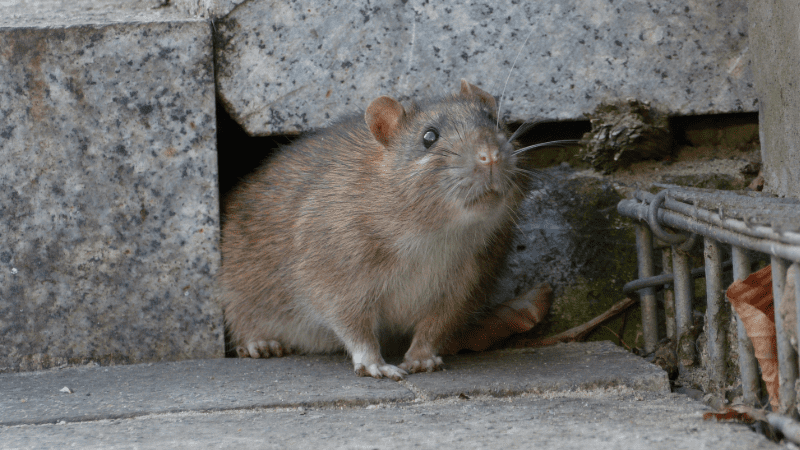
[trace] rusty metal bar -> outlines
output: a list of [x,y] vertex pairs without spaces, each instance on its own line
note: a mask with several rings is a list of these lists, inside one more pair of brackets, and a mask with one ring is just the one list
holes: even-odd
[[[654,351],[658,341],[657,328],[657,314],[655,292],[654,287],[647,287],[639,291],[642,318],[645,352],[649,353]],[[640,223],[636,227],[637,257],[638,263],[638,272],[639,278],[647,278],[654,276],[653,251],[653,244],[652,233],[646,224]]]
[[787,271],[787,264],[785,260],[774,255],[771,259],[774,314],[777,343],[780,388],[779,392],[780,400],[780,413],[796,416],[794,405],[796,396],[795,383],[798,373],[797,356],[790,343],[788,334],[784,331],[783,318],[780,312]]
[[[739,356],[739,362],[744,402],[749,406],[755,406],[759,401],[760,381],[758,363],[755,357],[753,345],[751,339],[747,336],[745,328],[740,317],[736,314],[738,350]],[[744,249],[734,246],[732,249],[733,273],[734,280],[745,280],[751,271],[751,263],[748,254]]]
[[[795,289],[794,294],[795,298],[796,312],[800,310],[800,263],[795,263],[790,266],[789,271],[793,276],[795,285]],[[800,336],[800,320],[797,320],[797,326],[798,336]]]
[[[666,285],[663,292],[666,322],[666,335],[673,343],[677,342],[677,326],[675,312],[675,302],[674,289]],[[671,249],[668,247],[662,250],[662,259],[663,273],[666,275],[672,275],[672,258]]]
[[[665,307],[668,319],[668,337],[677,336],[677,350],[682,370],[695,362],[693,324],[693,282],[687,255],[682,250],[697,236],[705,237],[704,256],[707,294],[706,329],[710,364],[708,370],[711,381],[718,387],[725,386],[726,335],[728,303],[724,299],[724,287],[722,283],[722,244],[732,245],[734,279],[741,280],[749,275],[751,267],[748,249],[772,256],[772,276],[780,383],[780,413],[797,418],[795,385],[800,369],[797,352],[791,346],[781,313],[783,301],[793,301],[800,312],[800,200],[787,198],[780,199],[764,194],[748,192],[737,193],[662,185],[669,190],[656,194],[640,191],[631,199],[621,201],[617,207],[620,214],[645,222],[658,233],[659,239],[672,244],[672,261],[667,254],[662,255],[664,274],[637,280],[626,285],[629,290],[674,283],[675,324],[671,326],[669,287],[665,288]],[[746,404],[758,406],[760,377],[751,342],[738,315],[736,321],[743,399]],[[794,291],[785,293],[787,271],[796,281]],[[800,336],[800,319],[796,329]],[[669,275],[671,261],[673,276]]]
[[725,382],[725,362],[727,355],[727,325],[730,315],[730,311],[725,301],[722,280],[723,273],[722,268],[722,249],[718,242],[709,238],[704,239],[704,256],[706,272],[706,297],[707,301],[706,310],[706,334],[708,345],[710,368],[709,378],[718,388],[723,386]]
[[676,319],[677,333],[679,337],[690,328],[692,324],[692,316],[693,282],[690,271],[688,256],[684,253],[679,251],[673,247],[672,252],[674,279],[675,301]]
[[[768,239],[749,236],[687,216],[683,214],[661,208],[657,214],[657,218],[660,223],[667,226],[696,233],[732,245],[742,247],[794,261],[800,261],[800,244],[789,244]],[[646,221],[649,214],[649,208],[645,205],[640,204],[635,200],[623,200],[618,205],[618,211],[624,216]]]
[[688,256],[682,251],[677,248],[679,246],[672,246],[672,254],[674,278],[675,302],[675,312],[678,342],[677,343],[677,349],[678,356],[681,366],[691,365],[696,357],[696,353],[693,340],[689,346],[689,341],[692,337],[691,328],[693,324],[693,280],[690,269]]

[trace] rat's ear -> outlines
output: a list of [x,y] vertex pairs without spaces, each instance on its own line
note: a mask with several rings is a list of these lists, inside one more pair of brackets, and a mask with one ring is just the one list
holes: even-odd
[[465,79],[461,79],[461,87],[460,94],[465,97],[476,97],[480,101],[489,107],[491,111],[496,113],[496,100],[492,95],[484,91],[478,87],[468,82]]
[[372,101],[365,111],[365,121],[376,140],[386,147],[396,134],[402,121],[405,117],[405,112],[403,106],[396,100],[387,96],[382,96]]

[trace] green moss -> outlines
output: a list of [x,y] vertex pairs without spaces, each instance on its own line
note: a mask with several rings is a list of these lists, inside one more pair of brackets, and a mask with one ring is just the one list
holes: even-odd
[[[635,249],[632,243],[636,241],[631,227],[614,226],[605,236],[599,237],[605,244],[603,250],[606,256],[594,264],[587,272],[593,276],[579,278],[556,295],[553,301],[547,323],[542,331],[549,335],[557,334],[585,323],[608,310],[615,304],[624,299],[621,288],[625,283],[636,278],[637,268]],[[641,315],[639,306],[635,305],[623,313],[608,321],[589,334],[586,339],[591,341],[610,340],[619,343],[620,338],[630,347],[642,346]],[[623,218],[613,222],[625,222],[629,222]]]
[[[635,245],[635,235],[631,221],[616,214],[615,207],[618,199],[606,191],[608,185],[601,180],[585,179],[572,188],[584,207],[571,208],[565,217],[578,235],[578,239],[586,241],[586,245],[575,250],[590,252],[585,255],[575,255],[577,261],[586,261],[579,271],[581,275],[568,285],[556,290],[545,332],[550,336],[580,325],[603,313],[623,299],[622,288],[624,284],[636,278],[638,272]],[[586,340],[609,340],[619,343],[619,337],[629,346],[641,346],[641,315],[638,304],[627,311],[595,329]],[[608,210],[608,219],[602,227],[598,227],[598,210]]]

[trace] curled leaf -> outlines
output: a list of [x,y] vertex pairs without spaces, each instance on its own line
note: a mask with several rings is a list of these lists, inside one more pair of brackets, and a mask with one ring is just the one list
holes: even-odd
[[747,334],[753,344],[755,356],[759,363],[764,381],[774,410],[779,407],[779,379],[777,355],[777,345],[774,318],[774,310],[771,265],[753,273],[744,280],[736,280],[727,290],[726,295],[732,306],[741,319]]

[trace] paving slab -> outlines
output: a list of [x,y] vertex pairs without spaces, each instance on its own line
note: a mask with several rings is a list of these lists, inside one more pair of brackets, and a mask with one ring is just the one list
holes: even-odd
[[209,449],[405,449],[409,448],[510,449],[642,450],[709,449],[744,450],[787,448],[751,431],[747,426],[704,421],[701,414],[707,409],[700,403],[676,394],[656,397],[634,393],[584,391],[562,396],[528,396],[505,398],[454,398],[421,403],[385,404],[343,409],[319,408],[232,411],[203,414],[191,413],[156,415],[124,420],[113,420],[55,425],[0,427],[0,449],[28,448],[47,449],[77,448],[88,449]]
[[481,0],[472,2],[413,0],[343,0],[292,2],[253,0],[240,4],[216,24],[218,92],[229,114],[252,135],[294,133],[324,126],[343,113],[363,110],[371,100],[385,94],[405,100],[456,92],[463,77],[496,96],[504,95],[500,112],[511,121],[538,119],[580,120],[602,102],[631,98],[652,102],[654,107],[675,115],[757,111],[747,39],[747,0],[712,2],[701,0],[668,0],[655,3],[632,0],[566,0],[535,2]]
[[[329,356],[294,356],[260,360],[227,358],[107,367],[98,366],[60,369],[31,373],[0,374],[0,425],[51,423],[120,418],[179,411],[207,411],[274,407],[366,404],[379,402],[414,400],[414,394],[394,381],[358,377],[353,373],[351,363],[342,355]],[[72,393],[61,392],[66,386]]]
[[222,310],[212,299],[213,279],[220,263],[215,106],[211,24],[156,9],[157,2],[73,0],[65,1],[0,2],[0,180],[0,372],[40,369],[91,360],[109,363],[191,359],[223,356]]
[[670,392],[666,374],[658,368],[608,342],[558,345],[550,348],[490,352],[447,357],[447,371],[415,374],[400,383],[385,379],[361,378],[353,373],[350,361],[344,354],[296,356],[266,359],[246,359],[228,358],[106,367],[94,365],[25,373],[0,374],[0,425],[35,424],[122,418],[181,411],[211,411],[258,408],[366,405],[381,402],[402,402],[468,395],[510,396],[525,393],[547,393],[590,389],[623,388],[643,392],[664,394]]
[[527,392],[539,393],[617,387],[621,386],[645,392],[670,393],[668,375],[660,368],[643,360],[608,341],[562,344],[538,349],[520,349],[450,356],[445,359],[446,370],[420,376],[409,377],[407,383],[430,399],[461,395],[515,395]]

